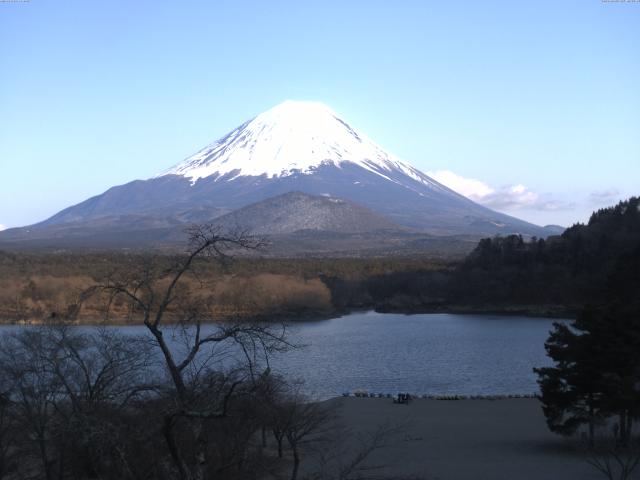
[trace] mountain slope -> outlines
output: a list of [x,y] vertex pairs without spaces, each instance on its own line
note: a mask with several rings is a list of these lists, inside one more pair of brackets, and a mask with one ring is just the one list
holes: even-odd
[[327,195],[352,202],[383,216],[393,223],[432,235],[464,235],[481,236],[516,233],[545,237],[549,232],[543,228],[481,206],[435,181],[409,164],[388,153],[335,114],[331,109],[319,103],[287,101],[259,115],[170,169],[148,180],[138,180],[112,188],[77,205],[72,206],[36,225],[0,233],[0,242],[10,237],[13,241],[28,240],[34,237],[63,239],[66,231],[77,235],[84,229],[88,238],[95,234],[96,225],[106,234],[107,230],[123,232],[129,230],[141,233],[139,219],[144,217],[144,224],[170,228],[195,222],[206,222],[253,203],[294,191],[317,196]]
[[291,192],[274,197],[249,205],[230,213],[217,218],[214,223],[230,230],[239,229],[248,231],[258,235],[274,235],[289,234],[302,231],[321,231],[341,233],[357,233],[387,230],[401,231],[406,230],[382,216],[351,202],[336,198],[309,195],[301,192]]

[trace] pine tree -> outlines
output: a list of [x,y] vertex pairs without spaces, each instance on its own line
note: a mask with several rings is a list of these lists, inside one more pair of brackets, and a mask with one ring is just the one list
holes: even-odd
[[571,327],[560,323],[554,323],[554,328],[545,344],[548,356],[556,363],[555,367],[533,369],[538,374],[544,413],[551,431],[564,435],[572,435],[583,425],[588,425],[589,439],[593,441],[596,425],[605,415],[600,409],[601,389],[602,381],[596,360],[595,349],[591,337],[578,334],[576,322]]
[[586,308],[570,326],[556,323],[545,345],[548,355],[555,362],[555,366],[535,369],[541,390],[541,399],[548,426],[552,431],[565,435],[571,435],[584,425],[588,425],[589,437],[592,443],[596,426],[603,420],[612,416],[618,416],[617,428],[619,441],[625,445],[630,439],[632,423],[640,414],[640,319],[634,306],[612,304],[605,308]]

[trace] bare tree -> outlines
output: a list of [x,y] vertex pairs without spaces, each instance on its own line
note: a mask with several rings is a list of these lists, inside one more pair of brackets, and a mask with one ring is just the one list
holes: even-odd
[[[207,440],[203,428],[208,421],[228,417],[230,410],[230,401],[238,395],[248,395],[247,384],[255,386],[255,365],[259,355],[268,361],[269,354],[289,348],[284,327],[257,323],[217,322],[208,313],[207,299],[196,296],[181,284],[189,274],[198,280],[195,266],[200,259],[210,258],[227,263],[229,251],[261,248],[263,242],[243,232],[225,232],[211,225],[194,226],[189,231],[189,251],[184,255],[175,257],[167,263],[167,259],[147,258],[138,268],[119,277],[113,276],[105,283],[97,287],[98,291],[109,293],[110,302],[123,298],[129,303],[132,314],[140,312],[144,324],[161,352],[172,386],[162,421],[162,433],[181,479],[202,479],[209,462]],[[244,367],[228,375],[212,374],[211,366],[215,360],[215,345],[234,344],[244,359]],[[184,347],[180,353],[171,347],[166,334],[170,329],[183,340]],[[186,440],[177,441],[177,435],[184,436],[188,431],[190,438],[186,443],[195,447],[194,455],[185,455],[179,446]]]
[[604,438],[597,444],[590,444],[586,447],[587,457],[587,462],[605,478],[609,480],[631,480],[634,472],[640,464],[640,442],[631,440],[625,445],[617,440],[615,433],[613,436]]
[[3,376],[0,376],[0,471],[0,479],[4,478],[14,472],[17,466],[17,448],[16,437],[17,435],[15,419],[12,410],[11,391],[11,387]]
[[77,478],[130,479],[149,478],[194,480],[208,478],[263,478],[287,462],[265,447],[267,428],[280,432],[280,457],[285,439],[294,459],[292,478],[297,479],[302,457],[323,441],[331,414],[325,405],[309,403],[295,390],[290,390],[285,380],[269,372],[269,357],[290,347],[284,326],[254,322],[216,322],[210,312],[213,299],[192,287],[206,258],[228,262],[227,253],[235,248],[257,248],[261,243],[243,234],[224,234],[210,226],[192,228],[190,248],[185,255],[128,257],[136,261],[120,272],[112,272],[105,281],[80,295],[81,302],[98,293],[106,303],[108,316],[116,307],[141,318],[147,331],[138,338],[107,327],[88,330],[61,324],[26,329],[0,337],[0,476],[12,470],[10,478],[57,479]]
[[406,425],[402,423],[383,423],[368,431],[355,433],[336,425],[331,433],[331,439],[328,443],[329,448],[322,449],[316,459],[316,466],[311,477],[316,480],[350,480],[404,478],[418,478],[416,477],[390,477],[388,473],[383,472],[391,466],[378,463],[372,463],[372,459],[378,451],[392,445],[398,441],[398,434],[405,430]]
[[78,476],[94,476],[108,465],[108,471],[121,477],[133,477],[133,464],[140,464],[135,457],[127,452],[126,445],[131,432],[125,425],[135,403],[146,398],[157,390],[157,381],[153,376],[151,348],[144,339],[121,334],[111,329],[101,329],[87,333],[63,326],[49,328],[48,343],[49,349],[42,352],[53,376],[59,380],[60,389],[56,403],[56,443],[66,466]]
[[296,480],[298,476],[303,454],[306,448],[313,444],[326,443],[328,432],[334,427],[333,422],[335,418],[334,411],[324,404],[310,401],[298,392],[298,390],[285,395],[276,402],[272,408],[271,427],[278,445],[278,456],[283,457],[282,439],[286,439],[292,454],[293,462],[290,480]]
[[58,379],[50,374],[47,361],[41,353],[45,347],[45,341],[39,330],[27,330],[18,334],[3,337],[0,347],[0,374],[5,382],[11,385],[11,389],[5,393],[11,403],[13,418],[19,431],[31,441],[23,442],[23,446],[30,447],[21,451],[22,458],[39,461],[46,480],[53,480],[55,459],[51,441],[55,412],[54,406],[60,386]]
[[114,331],[102,330],[90,334],[62,325],[30,328],[3,337],[0,347],[0,379],[10,387],[3,394],[3,403],[0,410],[9,409],[11,421],[21,434],[20,446],[13,445],[13,451],[19,448],[23,466],[31,464],[26,459],[34,456],[39,458],[45,479],[60,478],[67,469],[83,475],[92,474],[99,470],[99,465],[108,463],[115,472],[120,467],[129,471],[129,460],[120,445],[123,434],[117,430],[123,416],[128,415],[133,402],[155,387],[143,381],[143,376],[148,378],[149,351],[133,337],[126,338]]

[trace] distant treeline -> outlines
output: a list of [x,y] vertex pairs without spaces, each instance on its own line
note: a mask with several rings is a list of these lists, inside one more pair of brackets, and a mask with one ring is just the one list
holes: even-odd
[[[194,266],[194,274],[184,283],[196,294],[212,295],[211,313],[219,318],[232,317],[261,317],[268,320],[327,317],[345,310],[339,303],[341,296],[339,291],[331,292],[329,279],[336,278],[360,284],[370,278],[406,272],[445,270],[450,267],[441,260],[421,257],[416,258],[324,259],[274,259],[236,258],[224,263],[199,259]],[[106,300],[96,296],[84,301],[82,307],[78,309],[83,291],[117,274],[136,271],[143,263],[151,261],[160,268],[164,265],[169,268],[175,256],[132,253],[116,251],[88,254],[64,252],[52,253],[30,253],[0,252],[0,322],[36,322],[52,318],[85,322],[99,322],[103,317]],[[127,311],[112,305],[111,322],[128,322]],[[369,299],[368,307],[374,303]]]
[[[224,315],[305,318],[312,316],[328,316],[356,309],[405,312],[454,311],[487,311],[549,315],[571,315],[587,304],[597,305],[619,292],[640,291],[640,200],[634,197],[615,206],[594,212],[587,225],[576,224],[559,236],[526,240],[516,235],[483,239],[463,261],[449,262],[424,256],[412,258],[304,259],[272,259],[238,258],[227,264],[213,263],[201,260],[196,269],[201,279],[215,292],[217,313]],[[109,276],[113,272],[132,268],[142,260],[140,254],[118,252],[87,254],[62,253],[34,254],[0,252],[0,318],[7,320],[35,319],[78,310],[73,308],[82,289]],[[171,255],[155,257],[156,261],[171,263]],[[95,317],[100,313],[97,308],[85,310]]]

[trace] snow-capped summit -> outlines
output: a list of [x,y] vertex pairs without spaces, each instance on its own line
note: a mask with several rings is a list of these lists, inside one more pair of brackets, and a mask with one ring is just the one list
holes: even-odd
[[295,173],[310,174],[322,165],[339,166],[345,162],[352,163],[389,180],[388,172],[398,171],[426,184],[439,185],[410,165],[389,154],[367,137],[353,128],[325,104],[318,102],[287,100],[252,119],[215,142],[202,149],[179,164],[157,176],[178,175],[189,178],[193,184],[199,179],[212,176],[232,180],[240,176],[251,176],[284,177]]
[[[349,248],[369,249],[384,236],[395,249],[399,242],[407,242],[411,249],[420,248],[421,241],[411,235],[456,235],[475,239],[487,235],[519,233],[543,237],[551,233],[543,228],[486,208],[442,185],[409,164],[388,153],[322,103],[314,102],[285,101],[247,122],[167,171],[147,180],[137,180],[115,187],[64,210],[34,226],[2,232],[0,238],[18,243],[29,241],[57,245],[70,241],[109,245],[140,244],[156,241],[166,235],[182,238],[185,224],[212,222],[217,218],[245,222],[245,227],[278,233],[292,227],[315,231],[315,227],[346,229],[345,225],[362,233],[362,225],[388,232],[376,237],[349,238]],[[338,233],[332,231],[330,235],[320,236],[322,245]],[[301,234],[305,245],[309,232]],[[346,203],[332,204],[342,198]]]

